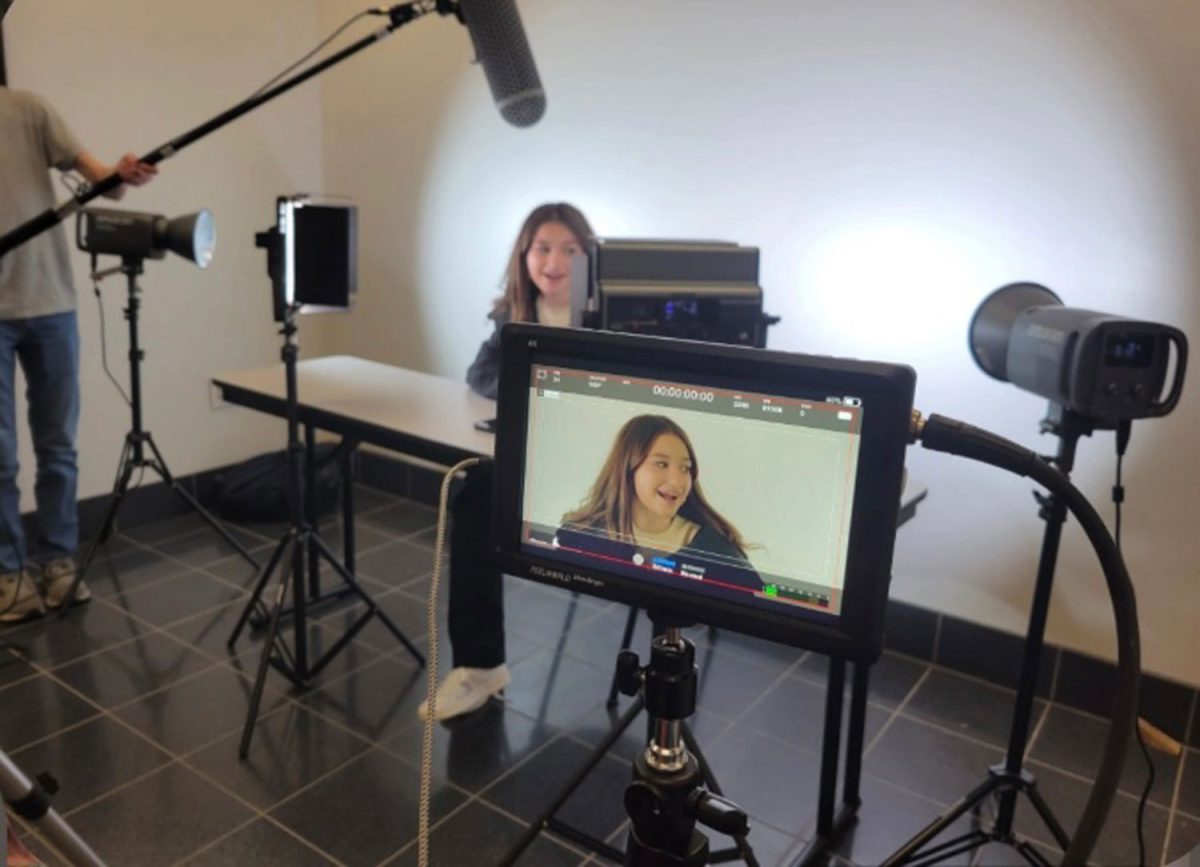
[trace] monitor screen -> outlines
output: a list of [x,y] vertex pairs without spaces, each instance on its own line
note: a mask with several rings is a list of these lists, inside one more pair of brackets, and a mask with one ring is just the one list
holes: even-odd
[[879,649],[914,378],[910,369],[688,342],[519,326],[505,332],[498,436],[497,547],[511,572],[536,579],[809,648],[871,657]]

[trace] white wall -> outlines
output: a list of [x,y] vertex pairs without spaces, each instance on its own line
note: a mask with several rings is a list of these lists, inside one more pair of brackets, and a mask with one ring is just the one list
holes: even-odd
[[[144,420],[174,473],[181,475],[232,462],[256,452],[283,447],[284,425],[242,409],[211,407],[207,383],[214,373],[277,362],[280,345],[272,319],[264,253],[254,247],[254,233],[272,223],[277,194],[320,188],[322,173],[322,128],[318,85],[309,84],[195,143],[161,165],[161,176],[150,186],[130,192],[120,204],[101,199],[93,204],[176,216],[207,206],[214,214],[218,245],[212,266],[203,271],[177,257],[145,263],[139,339],[147,355],[143,369]],[[25,2],[15,3],[3,22],[9,86],[39,92],[51,100],[88,149],[104,161],[128,151],[145,153],[195,127],[239,101],[316,42],[315,5],[278,0],[249,4],[228,0],[179,6],[142,0]],[[101,369],[99,313],[87,276],[87,256],[73,249],[81,331],[83,411],[79,438],[81,498],[109,491],[131,415]],[[119,274],[102,283],[110,368],[124,384],[128,375],[128,330],[122,314],[126,298],[125,278]],[[23,509],[32,509],[32,455],[26,430],[21,429]],[[320,354],[320,331],[305,320],[301,340],[305,354]],[[102,266],[118,264],[113,257],[103,257]]]
[[[768,307],[784,319],[771,335],[772,347],[907,362],[919,370],[919,407],[968,419],[1047,452],[1056,441],[1036,435],[1044,401],[982,375],[966,352],[966,326],[978,301],[991,289],[1013,280],[1043,281],[1071,304],[1174,323],[1198,335],[1200,144],[1200,5],[1184,0],[1139,4],[1013,2],[765,0],[743,5],[713,0],[523,0],[520,7],[549,96],[548,116],[530,131],[507,128],[495,112],[464,33],[448,22],[421,21],[353,69],[328,76],[324,88],[327,185],[360,201],[364,218],[364,296],[360,315],[332,325],[341,349],[460,377],[488,328],[484,317],[521,216],[540,200],[567,199],[581,205],[601,234],[724,238],[761,246]],[[914,449],[909,469],[932,490],[916,521],[899,535],[893,596],[1023,634],[1042,529],[1027,483],[958,460]],[[1145,665],[1151,671],[1198,684],[1200,663],[1189,642],[1200,600],[1200,542],[1190,497],[1196,487],[1200,390],[1193,375],[1180,408],[1167,419],[1137,423],[1126,467],[1125,548],[1140,593]],[[1101,655],[1113,655],[1104,584],[1073,526],[1063,542],[1049,640]],[[1112,435],[1102,433],[1080,443],[1077,480],[1101,506],[1113,478]],[[323,0],[320,24],[326,31],[358,7],[347,0]]]

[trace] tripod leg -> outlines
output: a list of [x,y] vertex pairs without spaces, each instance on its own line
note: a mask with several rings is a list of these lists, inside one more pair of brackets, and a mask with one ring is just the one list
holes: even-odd
[[178,496],[230,545],[234,548],[239,555],[257,570],[260,565],[238,540],[173,477],[150,433],[146,432],[143,437],[145,443],[149,445],[155,460],[149,464]]
[[993,793],[1001,784],[998,777],[989,777],[950,808],[947,812],[930,824],[884,862],[883,867],[894,867],[910,862],[926,844],[951,825],[962,815],[971,809],[978,803]]
[[[630,648],[635,627],[638,609],[631,606],[627,619],[620,649],[624,651]],[[617,672],[614,670],[613,678],[606,705],[610,709],[615,708],[618,703],[619,688]]]
[[342,564],[319,536],[312,534],[310,540],[320,555],[342,578],[363,601],[369,608],[367,616],[376,616],[408,651],[422,668],[425,664],[425,657],[360,585],[354,575]]
[[1061,848],[1065,851],[1069,847],[1070,839],[1052,812],[1050,808],[1036,787],[1036,783],[1030,778],[1024,787],[1024,791]]
[[[271,655],[278,636],[280,617],[286,596],[288,584],[292,577],[291,570],[285,567],[281,570],[275,604],[271,612],[261,657],[239,748],[239,758],[244,760],[247,756],[260,705]],[[294,557],[297,552],[297,542],[295,537],[289,534],[285,541]],[[284,558],[284,562],[290,562],[290,558]]]
[[292,538],[292,534],[288,533],[281,538],[267,564],[263,569],[249,600],[244,608],[232,633],[226,644],[231,648],[235,645],[255,606],[261,604],[261,595],[269,578],[278,565],[284,552]]

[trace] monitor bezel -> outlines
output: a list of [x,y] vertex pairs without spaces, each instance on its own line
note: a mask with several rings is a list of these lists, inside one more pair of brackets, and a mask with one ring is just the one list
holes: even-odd
[[[870,663],[882,650],[884,620],[916,376],[908,366],[793,354],[721,344],[514,323],[503,328],[495,462],[493,552],[501,569],[507,574],[658,612],[677,620],[701,622],[809,650]],[[532,366],[547,363],[587,370],[641,369],[651,378],[698,383],[735,380],[752,392],[790,394],[811,388],[829,394],[852,394],[862,397],[864,412],[840,616],[825,616],[804,612],[754,609],[678,589],[642,583],[622,575],[539,556],[521,548],[527,430]]]

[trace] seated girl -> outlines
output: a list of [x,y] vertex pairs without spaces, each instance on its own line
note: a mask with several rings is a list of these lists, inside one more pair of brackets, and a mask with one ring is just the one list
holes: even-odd
[[699,466],[695,451],[685,431],[670,418],[660,415],[639,415],[624,423],[583,505],[564,516],[555,540],[557,546],[641,564],[663,554],[689,554],[709,566],[708,572],[717,580],[758,591],[763,585],[746,558],[746,545],[737,529],[708,503],[699,485]]

